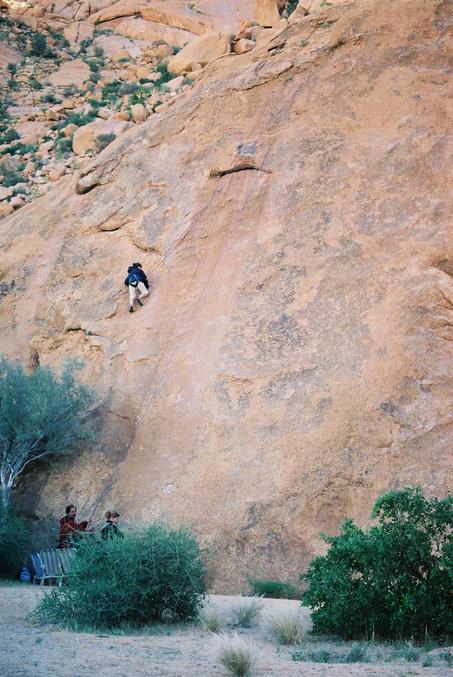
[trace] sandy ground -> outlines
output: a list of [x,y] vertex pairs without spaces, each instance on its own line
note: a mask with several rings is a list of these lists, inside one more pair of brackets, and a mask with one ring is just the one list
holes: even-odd
[[[148,630],[136,635],[84,634],[60,630],[52,626],[36,626],[25,619],[45,592],[41,587],[24,584],[0,586],[0,676],[5,677],[129,677],[141,676],[170,677],[219,677],[226,674],[216,658],[211,634],[196,625],[172,626]],[[256,677],[263,675],[320,677],[325,674],[334,677],[358,676],[405,677],[421,675],[453,676],[453,669],[446,667],[425,668],[413,663],[378,664],[374,663],[348,664],[297,663],[291,660],[291,649],[276,646],[260,628],[239,631],[248,640],[254,643],[256,655]],[[266,612],[299,606],[298,601],[263,600]],[[238,598],[222,596],[212,596],[209,601],[227,611]],[[309,612],[301,609],[308,632],[310,625]],[[305,646],[314,641],[307,637]]]

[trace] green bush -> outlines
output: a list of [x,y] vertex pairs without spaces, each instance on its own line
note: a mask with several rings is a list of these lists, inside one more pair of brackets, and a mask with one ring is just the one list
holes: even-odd
[[34,153],[39,147],[35,144],[24,144],[20,142],[10,146],[6,147],[3,151],[4,154],[19,155],[24,155],[30,153]]
[[160,72],[161,76],[159,80],[155,83],[159,86],[160,86],[164,84],[174,78],[175,76],[174,74],[169,72],[167,66],[167,65],[162,62],[158,64],[157,64],[155,68],[155,71]]
[[356,526],[351,520],[346,520],[338,537],[322,536],[330,546],[328,553],[313,560],[302,579],[308,583],[308,589],[303,595],[303,604],[311,607],[315,633],[335,633],[347,639],[377,637],[388,639],[416,638],[420,639],[448,636],[453,633],[453,612],[451,590],[453,567],[453,501],[451,495],[443,500],[425,498],[419,488],[407,488],[386,493],[376,501],[371,515],[378,523],[365,531]]
[[299,0],[289,0],[286,4],[286,8],[288,16],[290,16],[294,11],[297,7],[299,3]]
[[48,58],[53,58],[56,54],[51,50],[49,48],[46,39],[44,35],[40,33],[33,33],[31,37],[31,48],[30,53],[34,56]]
[[20,138],[20,136],[16,130],[12,128],[7,128],[5,132],[2,134],[0,134],[0,144],[4,144],[11,143],[11,142]]
[[20,85],[19,82],[12,78],[11,78],[7,81],[7,85],[11,92],[12,91],[16,91],[20,89]]
[[48,103],[53,104],[57,102],[57,98],[55,96],[52,92],[45,93],[47,94],[42,95],[40,99],[42,103]]
[[194,537],[184,528],[173,530],[162,524],[156,523],[136,532],[127,534],[124,539],[114,539],[98,542],[88,535],[81,540],[66,585],[53,591],[42,599],[33,616],[42,622],[55,622],[61,626],[79,630],[84,628],[97,629],[111,629],[126,625],[139,626],[164,619],[186,620],[196,616],[202,604],[205,593],[205,568],[199,547]]
[[108,134],[101,134],[96,137],[96,148],[98,152],[102,151],[104,149],[112,142],[116,139],[116,135],[114,133],[110,133]]
[[10,187],[22,182],[26,182],[27,179],[15,169],[5,162],[0,162],[0,176],[2,179],[2,185],[5,187]]
[[58,138],[55,143],[54,150],[55,148],[55,156],[57,160],[61,160],[61,159],[69,157],[72,153],[73,134],[69,137]]
[[249,578],[247,579],[253,594],[257,596],[261,596],[266,598],[285,599],[300,599],[300,594],[295,587],[291,583],[282,581],[267,579]]
[[9,576],[16,575],[22,566],[24,555],[26,554],[29,541],[29,531],[25,521],[17,516],[11,511],[4,510],[0,505],[0,576]]

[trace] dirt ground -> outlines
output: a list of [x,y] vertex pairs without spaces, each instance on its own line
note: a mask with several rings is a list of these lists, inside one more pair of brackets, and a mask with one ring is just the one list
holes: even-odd
[[[129,635],[100,633],[92,634],[77,633],[61,630],[53,626],[38,626],[28,621],[27,616],[45,592],[42,587],[25,584],[0,586],[0,676],[5,677],[132,677],[138,676],[157,677],[219,677],[226,674],[216,658],[212,634],[197,625],[192,624],[145,629],[142,633]],[[446,666],[425,667],[399,659],[391,663],[377,663],[373,662],[349,664],[294,662],[291,657],[294,650],[278,646],[267,636],[264,629],[260,626],[249,630],[238,630],[239,634],[253,643],[256,656],[256,677],[263,675],[320,677],[326,675],[333,677],[379,677],[453,676],[453,669]],[[266,612],[299,607],[297,601],[263,600]],[[226,611],[239,599],[225,596],[211,596],[209,602]],[[322,646],[308,634],[301,648],[305,649]],[[309,611],[301,609],[307,634],[310,627]]]

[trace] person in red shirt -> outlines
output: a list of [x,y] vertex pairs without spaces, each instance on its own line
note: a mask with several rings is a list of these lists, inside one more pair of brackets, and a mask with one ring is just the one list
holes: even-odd
[[58,548],[62,549],[72,547],[80,532],[85,532],[92,520],[76,522],[76,507],[73,505],[68,505],[65,510],[65,515],[59,518],[59,539]]

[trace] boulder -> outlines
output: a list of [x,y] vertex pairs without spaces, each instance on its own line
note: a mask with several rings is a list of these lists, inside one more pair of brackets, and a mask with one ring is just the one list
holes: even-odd
[[168,70],[173,73],[179,74],[189,71],[192,63],[198,63],[203,66],[228,53],[231,51],[230,43],[231,37],[220,32],[211,32],[197,38],[187,45],[178,53],[171,58],[168,64]]
[[78,125],[74,124],[75,123],[70,123],[64,128],[63,132],[65,137],[68,138],[70,137],[79,129]]
[[130,56],[134,58],[138,57],[142,54],[145,44],[138,41],[134,41],[122,36],[114,35],[99,35],[93,42],[93,46],[102,48],[107,57],[111,57],[120,50],[124,50],[126,57]]
[[78,155],[84,155],[88,150],[96,151],[96,138],[102,134],[114,134],[118,136],[131,126],[132,123],[120,120],[114,120],[112,119],[104,121],[99,119],[81,127],[75,132],[73,140],[73,151]]
[[63,33],[64,37],[72,44],[76,44],[81,42],[83,40],[92,39],[94,32],[94,28],[92,24],[85,22],[78,21],[71,24],[64,28]]
[[22,123],[18,123],[15,128],[19,134],[21,138],[21,142],[26,145],[33,144],[37,144],[42,137],[49,129],[49,125],[45,122],[24,122]]
[[65,173],[65,167],[60,166],[56,166],[49,171],[48,176],[49,180],[53,182],[58,181]]
[[250,51],[254,48],[256,44],[253,40],[241,38],[234,44],[233,51],[237,54],[243,54]]
[[166,83],[166,87],[171,91],[174,92],[178,90],[184,84],[185,80],[184,76],[179,76],[175,78],[174,78]]
[[51,83],[54,87],[60,87],[73,84],[79,87],[81,87],[85,81],[89,79],[90,73],[89,67],[85,62],[80,59],[76,59],[74,60],[63,63],[56,72],[51,75],[49,79]]
[[11,205],[10,203],[5,202],[1,204],[0,205],[0,219],[2,219],[9,215],[13,213],[14,209]]
[[24,198],[20,195],[14,195],[10,200],[9,204],[15,209],[17,209],[21,207],[25,204],[25,202]]
[[13,187],[1,187],[0,185],[0,202],[5,200],[13,196],[14,192]]
[[142,122],[146,120],[147,116],[147,112],[145,106],[142,104],[138,103],[131,106],[131,116],[133,121],[136,122]]
[[280,21],[280,15],[278,9],[277,0],[256,0],[255,13],[255,18],[258,24],[265,27],[273,27]]
[[194,38],[194,34],[188,31],[148,21],[140,17],[126,18],[114,26],[115,31],[121,35],[138,40],[148,41],[149,42],[162,40],[172,45],[182,47]]

